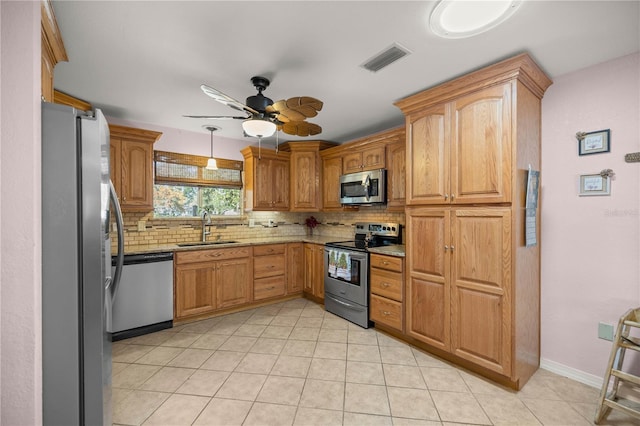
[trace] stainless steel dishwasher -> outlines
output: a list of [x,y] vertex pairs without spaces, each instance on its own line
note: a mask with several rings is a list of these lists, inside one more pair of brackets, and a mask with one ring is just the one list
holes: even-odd
[[[113,328],[112,339],[115,341],[173,327],[173,252],[168,252],[144,254],[125,255],[124,260],[120,285],[114,298],[112,320]],[[115,257],[112,257],[112,265],[115,265]]]

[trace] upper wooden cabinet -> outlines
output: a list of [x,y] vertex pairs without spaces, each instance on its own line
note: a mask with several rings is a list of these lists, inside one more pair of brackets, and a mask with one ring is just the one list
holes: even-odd
[[41,87],[42,97],[49,102],[54,102],[54,68],[58,62],[68,61],[67,55],[62,38],[55,16],[52,4],[50,0],[41,0],[41,79],[42,89]]
[[[530,142],[539,145],[540,99],[551,81],[527,55],[523,54],[407,98],[395,103],[406,114],[407,138],[407,205],[508,203],[513,201],[513,183],[517,168],[523,166],[513,162]],[[538,99],[537,105],[529,100],[530,96]]]
[[384,144],[368,144],[353,151],[349,150],[343,157],[343,173],[345,174],[369,170],[379,169],[385,167],[385,148]]
[[404,127],[392,131],[389,135],[388,142],[386,146],[387,182],[387,210],[392,211],[398,210],[403,211],[405,206],[406,168],[406,140]]
[[290,153],[281,151],[277,153],[272,150],[249,146],[241,151],[245,160],[245,211],[289,211],[289,205]]
[[320,151],[329,147],[335,146],[335,143],[320,141],[308,141],[303,142],[288,142],[282,145],[281,149],[290,152],[290,211],[299,212],[318,212],[322,207],[322,167],[320,157]]
[[339,181],[342,174],[342,166],[343,160],[340,155],[335,155],[325,156],[323,152],[322,157],[322,189],[323,211],[339,210],[343,208],[340,202],[340,185]]
[[163,133],[147,130],[115,125],[109,125],[110,133],[110,167],[111,179],[118,195],[121,207],[124,211],[153,211],[153,145]]

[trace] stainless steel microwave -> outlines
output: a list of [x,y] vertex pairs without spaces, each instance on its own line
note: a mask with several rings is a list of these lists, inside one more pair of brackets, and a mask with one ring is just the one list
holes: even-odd
[[386,169],[378,169],[374,170],[348,174],[340,176],[340,202],[344,205],[361,205],[386,204]]

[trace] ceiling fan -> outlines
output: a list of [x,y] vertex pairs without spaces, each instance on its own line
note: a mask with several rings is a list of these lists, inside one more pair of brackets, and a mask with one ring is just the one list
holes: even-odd
[[269,79],[261,76],[254,76],[250,80],[258,92],[258,95],[248,96],[245,105],[216,89],[203,84],[201,88],[204,93],[215,100],[236,110],[244,112],[245,116],[220,116],[186,115],[184,117],[195,118],[218,119],[237,119],[244,120],[242,124],[244,131],[247,135],[260,138],[271,136],[277,129],[291,135],[306,136],[320,134],[322,129],[319,125],[305,121],[308,118],[316,116],[323,106],[323,102],[312,97],[295,97],[274,102],[270,98],[266,97],[261,93],[270,85]]

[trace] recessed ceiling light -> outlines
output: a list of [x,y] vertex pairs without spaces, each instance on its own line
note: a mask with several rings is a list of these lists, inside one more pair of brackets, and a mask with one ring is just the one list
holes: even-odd
[[441,37],[454,39],[470,37],[489,30],[509,18],[521,6],[522,0],[440,0],[433,9],[429,19],[429,25],[433,33]]

